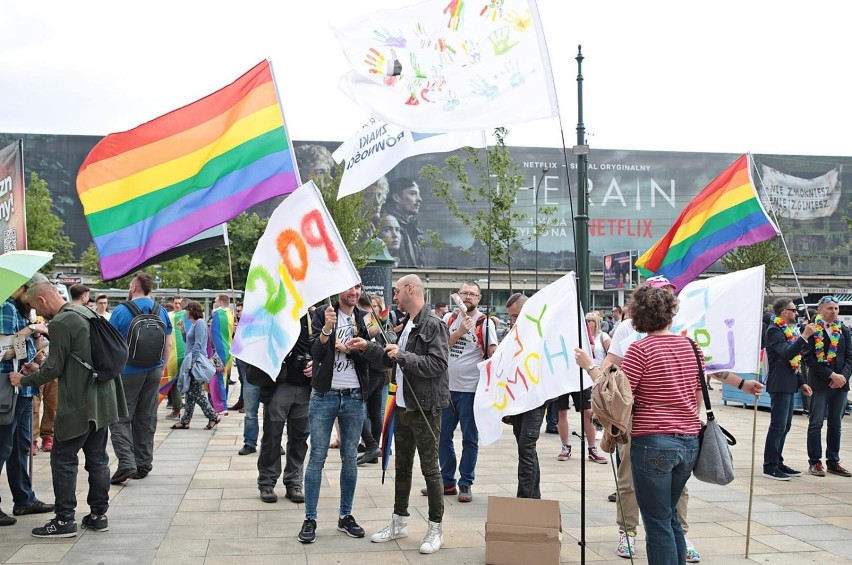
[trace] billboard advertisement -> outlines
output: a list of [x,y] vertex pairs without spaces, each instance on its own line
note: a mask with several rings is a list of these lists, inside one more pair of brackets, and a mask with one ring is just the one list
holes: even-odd
[[635,258],[634,254],[630,251],[621,251],[615,253],[605,254],[603,257],[603,289],[608,290],[631,289],[633,278],[633,262]]
[[27,239],[24,194],[24,171],[22,142],[18,140],[4,147],[0,144],[0,234],[2,234],[2,253],[15,250],[27,249]]
[[[602,270],[604,256],[628,249],[642,253],[665,234],[686,204],[740,155],[735,153],[701,153],[592,149],[589,158],[587,195],[589,200],[589,236],[592,270]],[[851,214],[852,197],[842,189],[849,185],[852,157],[754,155],[752,177],[767,210],[775,209],[797,267],[803,274],[835,273],[848,266],[852,255],[852,238],[843,217]],[[441,166],[449,155],[464,156],[461,152],[420,155],[406,159],[367,190],[364,213],[371,217],[400,267],[487,269],[488,255],[485,245],[471,236],[469,228],[447,210],[445,203],[432,194],[432,185],[419,174],[426,164]],[[578,195],[576,158],[569,156],[567,163],[560,148],[511,147],[511,154],[525,180],[513,208],[527,217],[516,226],[524,247],[512,256],[512,268],[562,272],[575,268],[573,223]],[[75,188],[76,171],[99,137],[83,136],[0,134],[0,147],[22,137],[27,154],[27,171],[37,171],[48,183],[57,213],[62,217],[78,257],[91,240]],[[295,142],[295,151],[302,178],[333,167],[331,155],[340,142]],[[546,232],[537,241],[533,238],[536,208],[555,207]],[[268,215],[278,202],[259,205],[254,211]],[[460,210],[474,214],[477,206],[460,201]],[[405,242],[403,231],[413,235]]]

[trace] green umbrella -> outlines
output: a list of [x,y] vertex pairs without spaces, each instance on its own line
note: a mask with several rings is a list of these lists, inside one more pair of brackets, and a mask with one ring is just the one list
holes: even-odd
[[52,259],[54,254],[50,252],[27,250],[19,250],[5,253],[0,256],[0,299],[4,300],[10,296],[21,286],[25,284],[35,273]]

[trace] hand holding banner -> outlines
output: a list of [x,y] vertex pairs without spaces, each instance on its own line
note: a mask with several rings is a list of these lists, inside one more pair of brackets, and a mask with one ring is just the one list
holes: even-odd
[[273,213],[254,253],[246,284],[243,313],[230,351],[234,356],[261,369],[273,379],[277,377],[282,362],[297,340],[301,329],[299,321],[311,305],[325,298],[355,285],[360,279],[319,191],[310,180],[286,198]]

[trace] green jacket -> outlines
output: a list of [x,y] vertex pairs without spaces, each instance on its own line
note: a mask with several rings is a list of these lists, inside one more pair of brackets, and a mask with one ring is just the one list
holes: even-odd
[[88,318],[96,315],[87,308],[66,303],[49,323],[50,348],[47,360],[37,372],[20,379],[23,386],[40,386],[55,379],[59,379],[55,436],[58,441],[66,441],[85,434],[89,429],[90,422],[94,423],[96,429],[114,423],[127,414],[126,401],[120,379],[114,379],[108,382],[92,381],[87,369],[70,356],[71,351],[86,361],[91,361],[90,327],[88,321],[79,315],[75,311]]

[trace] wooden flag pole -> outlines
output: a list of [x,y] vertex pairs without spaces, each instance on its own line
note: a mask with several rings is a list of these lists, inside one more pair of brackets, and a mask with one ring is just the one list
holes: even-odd
[[227,223],[223,224],[225,243],[227,252],[229,271],[230,281],[231,299],[235,309],[236,307],[235,287],[231,253],[229,236],[228,234]]
[[749,497],[747,517],[746,543],[745,548],[745,558],[748,559],[749,555],[750,532],[751,524],[754,482],[755,470],[756,429],[758,406],[758,396],[754,395],[754,402],[753,420],[752,435],[751,468],[749,491]]

